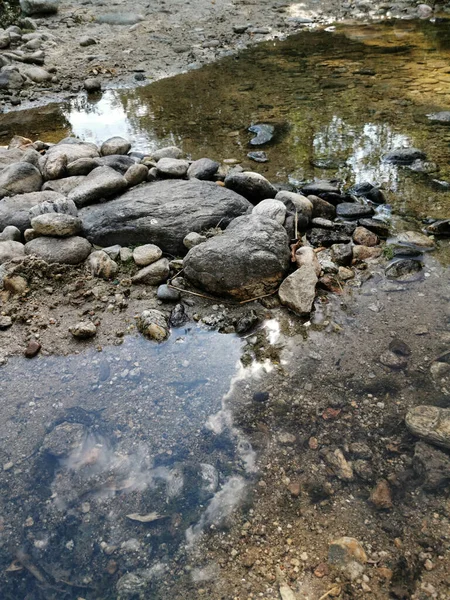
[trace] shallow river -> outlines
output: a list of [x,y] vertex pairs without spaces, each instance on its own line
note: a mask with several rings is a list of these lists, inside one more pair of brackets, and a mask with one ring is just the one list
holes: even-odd
[[[426,256],[424,278],[407,286],[387,283],[382,272],[341,299],[318,303],[310,324],[280,311],[246,339],[204,330],[194,325],[173,331],[169,341],[159,346],[130,335],[122,346],[87,351],[67,357],[12,358],[0,371],[0,572],[3,598],[10,600],[146,598],[184,597],[171,592],[171,585],[181,574],[194,582],[217,577],[217,564],[204,567],[203,557],[195,558],[197,544],[211,530],[226,525],[234,510],[249,510],[263,444],[255,445],[248,435],[257,405],[272,396],[282,405],[295,387],[297,407],[308,393],[326,398],[340,389],[340,378],[353,377],[361,393],[382,394],[411,386],[427,399],[422,367],[443,349],[440,337],[447,319],[449,242],[442,240],[435,252]],[[258,46],[208,67],[133,90],[108,90],[99,98],[77,97],[67,103],[0,115],[0,129],[4,142],[14,133],[53,142],[71,133],[96,143],[116,134],[132,139],[134,150],[151,150],[170,143],[178,145],[194,158],[234,159],[274,181],[294,184],[314,178],[336,178],[348,185],[366,180],[382,185],[389,201],[384,213],[397,229],[420,229],[420,219],[450,215],[450,127],[432,122],[427,115],[450,108],[450,26],[446,23],[416,23],[407,21],[365,26],[340,26]],[[371,362],[384,349],[393,330],[400,332],[416,353],[415,373],[394,383]],[[426,151],[429,161],[426,174],[384,163],[381,159],[388,150],[411,145]],[[251,124],[270,123],[276,128],[273,141],[263,148],[269,161],[259,164],[248,159]],[[137,572],[141,580],[128,582],[124,575]]]

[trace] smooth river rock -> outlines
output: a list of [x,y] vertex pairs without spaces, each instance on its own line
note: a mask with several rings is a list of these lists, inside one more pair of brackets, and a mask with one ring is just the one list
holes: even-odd
[[126,155],[129,151],[131,147],[131,143],[127,140],[119,136],[115,136],[107,140],[101,145],[100,152],[102,156],[117,155]]
[[120,193],[128,187],[127,181],[120,173],[108,166],[96,168],[87,175],[82,183],[71,191],[68,196],[69,200],[72,200],[78,207],[82,207],[100,200],[109,198]]
[[409,410],[405,418],[405,422],[407,427],[413,434],[430,443],[450,449],[450,409],[426,405],[420,405]]
[[40,191],[43,181],[40,171],[32,164],[25,162],[19,163],[15,163],[7,167],[0,172],[0,197],[11,196],[31,192]]
[[80,212],[86,236],[91,242],[101,246],[116,244],[124,246],[133,246],[150,243],[157,245],[165,252],[175,255],[183,255],[187,252],[182,242],[186,235],[192,231],[200,232],[213,227],[226,227],[232,219],[248,212],[252,205],[243,197],[214,183],[191,180],[166,180],[145,184],[130,190],[118,198],[105,203],[84,208]]
[[250,172],[236,172],[232,171],[226,176],[225,181],[226,187],[245,197],[251,202],[255,204],[265,199],[275,198],[277,191],[267,179],[258,173]]
[[249,215],[236,218],[222,235],[214,237],[190,250],[184,261],[184,274],[193,284],[211,293],[225,295],[244,300],[274,291],[288,269],[289,257],[288,236],[285,229],[276,221],[255,215]]
[[24,254],[24,246],[22,243],[15,241],[0,241],[0,264],[7,262],[13,258],[23,256]]
[[39,234],[45,236],[66,237],[73,236],[80,232],[82,227],[81,219],[73,215],[61,213],[48,213],[34,217],[31,221],[31,225],[34,231]]
[[33,255],[44,260],[49,263],[73,264],[78,264],[86,260],[91,251],[91,245],[86,239],[77,236],[68,238],[60,238],[40,237],[30,241],[25,246],[25,253],[28,255]]
[[95,158],[99,156],[98,148],[94,144],[80,141],[75,138],[67,138],[50,148],[42,159],[41,166],[41,170],[43,175],[46,180],[60,179],[68,175],[67,170],[67,166],[79,159],[84,158]]
[[[30,227],[30,209],[43,203],[48,202],[52,204],[66,201],[63,195],[53,191],[41,191],[22,194],[0,200],[0,229],[4,229],[7,225],[13,225],[23,232]],[[38,216],[34,212],[32,216]]]

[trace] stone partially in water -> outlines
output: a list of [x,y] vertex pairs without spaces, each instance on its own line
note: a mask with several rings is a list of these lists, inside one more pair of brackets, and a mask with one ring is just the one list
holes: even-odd
[[409,410],[405,418],[405,422],[408,429],[415,435],[430,443],[450,449],[450,409],[433,406],[421,405]]
[[208,158],[202,158],[193,162],[188,168],[187,175],[189,179],[194,178],[201,180],[213,180],[215,175],[220,167],[219,163]]
[[258,134],[249,141],[250,145],[257,146],[263,145],[268,143],[273,140],[275,130],[274,126],[267,124],[261,123],[263,124],[256,124],[249,127],[248,130],[253,133]]
[[432,122],[446,125],[450,125],[450,111],[440,111],[433,113],[427,114],[428,119]]
[[332,193],[339,194],[340,192],[339,186],[333,181],[323,180],[317,180],[303,186],[301,192],[306,196],[313,195],[318,196],[324,193]]
[[399,259],[387,266],[385,270],[386,276],[391,279],[395,279],[404,282],[408,282],[415,281],[420,278],[422,269],[422,264],[420,261],[412,259]]
[[359,197],[363,197],[377,204],[381,204],[385,203],[385,198],[381,190],[372,184],[368,182],[363,182],[354,186],[351,191],[355,196]]
[[163,341],[169,336],[169,329],[167,320],[164,314],[157,310],[152,309],[150,310],[143,311],[139,318],[137,323],[138,329],[142,334],[149,338],[159,342]]
[[374,214],[374,210],[370,206],[362,204],[356,203],[351,203],[345,202],[337,205],[336,210],[336,215],[343,218],[354,219],[359,219],[359,218],[372,216]]
[[386,154],[383,158],[385,162],[394,164],[403,165],[410,165],[415,161],[419,159],[425,160],[427,158],[424,152],[416,148],[403,148],[394,150]]
[[268,157],[266,153],[262,151],[257,151],[253,152],[248,152],[247,157],[254,161],[260,163],[264,163],[269,161]]
[[100,153],[102,156],[117,155],[127,155],[131,147],[131,143],[127,140],[119,136],[115,136],[110,138],[103,143],[100,149]]
[[413,231],[405,231],[398,234],[397,238],[399,243],[413,246],[424,249],[434,249],[435,245],[434,241],[427,236],[421,233]]

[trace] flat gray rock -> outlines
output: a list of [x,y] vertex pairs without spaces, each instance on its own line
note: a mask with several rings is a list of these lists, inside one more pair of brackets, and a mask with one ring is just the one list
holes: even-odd
[[421,405],[409,410],[405,418],[405,422],[407,427],[413,434],[430,443],[450,449],[450,409],[433,406]]
[[191,249],[184,260],[184,274],[195,285],[211,293],[230,296],[241,299],[247,299],[263,295],[274,291],[286,273],[289,263],[289,240],[286,230],[274,220],[255,215],[245,215],[234,220],[225,231],[223,235],[216,236]]
[[119,173],[113,169],[105,166],[106,167],[99,167],[90,172],[79,186],[75,188],[69,193],[68,198],[74,202],[79,208],[98,201],[102,199],[106,199],[118,194],[126,189],[128,185],[126,179]]
[[0,197],[11,196],[32,192],[39,191],[43,183],[42,175],[35,166],[26,162],[19,162],[6,167],[0,174]]
[[283,281],[278,292],[281,302],[286,306],[295,312],[300,315],[305,315],[310,314],[315,297],[315,290],[318,279],[314,266],[306,264],[300,267]]
[[192,231],[200,232],[215,226],[226,227],[232,219],[248,212],[251,208],[250,203],[240,195],[210,182],[202,182],[194,179],[189,181],[181,180],[167,180],[145,184],[130,190],[118,198],[102,204],[83,208],[80,212],[87,238],[93,243],[100,246],[119,244],[123,246],[134,246],[150,243],[156,244],[165,252],[175,255],[185,255],[186,249],[183,244],[184,237]]
[[30,218],[29,211],[34,207],[44,202],[49,202],[51,203],[65,201],[65,197],[58,193],[51,191],[41,191],[18,195],[8,198],[4,198],[0,200],[0,231],[9,225],[13,225],[23,232],[30,227]]
[[28,242],[25,246],[25,253],[28,255],[33,255],[44,260],[49,263],[74,264],[82,263],[89,255],[91,251],[91,245],[86,239],[79,237],[60,238],[40,237]]
[[401,165],[408,165],[419,159],[426,160],[426,154],[422,151],[416,148],[410,147],[412,148],[405,148],[394,150],[386,154],[383,158],[384,162]]

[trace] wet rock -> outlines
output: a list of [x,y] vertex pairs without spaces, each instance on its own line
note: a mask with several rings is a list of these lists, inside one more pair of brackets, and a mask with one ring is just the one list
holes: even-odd
[[260,216],[275,220],[277,222],[281,225],[283,225],[286,217],[286,209],[285,205],[281,201],[274,199],[269,199],[261,201],[258,205],[253,208],[252,213]]
[[351,243],[345,244],[333,244],[331,247],[331,254],[333,261],[339,265],[343,266],[347,266],[351,265],[353,258],[353,249]]
[[101,246],[117,243],[125,246],[153,242],[165,252],[175,255],[183,255],[186,251],[182,241],[187,234],[193,231],[203,231],[216,226],[220,221],[221,227],[226,227],[233,218],[246,213],[251,206],[247,200],[235,193],[211,182],[204,182],[194,179],[188,181],[176,180],[167,180],[145,184],[130,190],[119,198],[103,204],[83,209],[80,213],[87,237],[94,243]]
[[95,336],[97,332],[97,328],[93,322],[89,321],[84,321],[76,324],[70,327],[69,331],[72,335],[74,337],[78,339],[86,339],[91,338]]
[[48,213],[37,216],[31,220],[31,227],[40,235],[47,236],[66,237],[73,236],[80,232],[82,227],[81,219],[70,214],[56,213]]
[[92,94],[101,92],[102,88],[102,83],[100,79],[95,77],[91,78],[87,78],[84,82],[83,87],[84,85],[84,88],[88,94]]
[[44,439],[40,449],[40,453],[45,453],[57,458],[67,457],[75,450],[81,448],[86,436],[86,429],[82,424],[65,422],[58,425],[47,434]]
[[374,203],[379,204],[385,203],[385,198],[381,190],[376,187],[372,184],[367,182],[363,182],[354,186],[351,191],[355,196],[359,197],[363,197],[369,200]]
[[141,164],[134,164],[128,168],[124,175],[129,187],[135,186],[140,184],[147,180],[148,174],[148,169],[145,165]]
[[379,237],[383,238],[387,238],[389,234],[389,226],[385,223],[383,221],[371,218],[366,218],[358,220],[358,225],[365,228],[374,233]]
[[427,226],[426,229],[427,233],[434,235],[443,236],[450,236],[450,219],[442,219],[444,220],[439,220]]
[[368,247],[359,245],[353,246],[353,257],[355,261],[364,261],[379,258],[382,254],[382,249],[379,247]]
[[338,478],[344,481],[352,481],[354,477],[353,471],[351,463],[347,461],[342,451],[338,448],[333,451],[326,449],[323,451],[321,453],[326,463]]
[[256,151],[254,152],[249,152],[247,155],[248,158],[254,161],[259,163],[263,163],[268,162],[269,159],[267,155],[264,151]]
[[25,244],[25,254],[36,256],[50,263],[77,264],[84,262],[90,253],[91,249],[91,245],[86,239],[77,236],[68,238],[58,238],[40,237],[30,241]]
[[410,356],[411,354],[411,350],[407,344],[398,338],[394,338],[389,344],[389,350],[400,356]]
[[331,230],[313,227],[310,231],[307,232],[307,239],[313,246],[318,247],[324,246],[325,247],[329,247],[335,244],[347,244],[351,242],[351,237],[346,231],[342,230]]
[[110,167],[98,167],[89,174],[80,185],[75,188],[69,193],[68,198],[74,202],[79,207],[83,207],[89,204],[118,194],[127,188],[127,182],[125,178]]
[[159,175],[167,177],[181,178],[186,175],[189,167],[188,161],[180,159],[167,158],[163,158],[158,161],[157,168]]
[[67,175],[67,165],[73,163],[78,160],[84,158],[95,158],[99,156],[98,150],[95,144],[84,142],[75,138],[67,138],[50,148],[42,159],[41,170],[43,177],[47,180],[51,180],[63,178]]
[[44,16],[52,14],[57,13],[59,8],[60,0],[20,0],[20,5],[23,12],[26,16]]
[[157,298],[163,302],[178,302],[180,299],[180,291],[176,290],[165,284],[158,286],[157,294]]
[[201,180],[213,180],[216,173],[220,166],[219,163],[208,158],[202,158],[193,162],[189,167],[187,173],[188,179],[195,178]]
[[186,313],[184,305],[180,303],[175,306],[170,315],[169,322],[171,326],[177,328],[183,326],[189,319]]
[[405,422],[408,429],[415,435],[430,443],[450,449],[450,409],[446,408],[441,408],[433,406],[421,405],[409,410],[405,418]]
[[336,213],[338,217],[352,219],[357,219],[370,216],[374,214],[374,210],[369,206],[364,204],[344,202],[340,204],[336,207]]
[[116,587],[117,591],[117,600],[132,600],[136,598],[146,598],[149,585],[149,579],[136,573],[127,573],[118,580]]
[[116,274],[118,270],[118,266],[116,262],[110,258],[108,254],[102,250],[98,250],[100,251],[95,251],[90,254],[87,262],[90,271],[93,276],[102,278],[107,280],[113,278]]
[[317,180],[306,185],[302,187],[302,193],[306,196],[312,195],[317,196],[324,193],[331,193],[340,194],[340,190],[338,185],[335,182],[326,180]]
[[383,479],[378,482],[376,486],[372,491],[370,495],[370,501],[377,509],[382,510],[387,510],[393,508],[392,496],[390,486],[386,480]]
[[8,226],[6,227],[5,227],[0,235],[0,241],[13,241],[20,242],[21,238],[21,233],[19,229],[17,227],[13,226]]
[[336,566],[345,573],[353,580],[361,576],[364,570],[364,566],[368,559],[366,554],[360,543],[355,538],[347,537],[342,537],[331,542],[328,551],[328,562]]
[[101,156],[118,155],[127,155],[131,147],[131,143],[127,140],[119,136],[115,136],[108,139],[101,145],[100,152]]
[[304,231],[311,221],[313,213],[313,206],[311,201],[303,195],[286,191],[279,191],[276,196],[276,200],[282,202],[285,206],[289,214],[296,215],[297,219],[298,228],[300,231]]
[[183,156],[183,152],[180,148],[173,146],[168,146],[170,147],[165,147],[156,151],[152,153],[152,159],[157,162],[162,159],[165,158],[179,159]]
[[33,339],[28,342],[26,349],[25,347],[24,356],[27,358],[34,358],[39,353],[41,349],[41,345],[37,340]]
[[305,315],[310,314],[315,297],[315,290],[318,279],[314,266],[303,265],[292,274],[287,277],[282,283],[278,292],[281,303],[300,315]]
[[433,113],[427,114],[428,119],[432,122],[446,125],[450,125],[450,111],[440,111]]
[[24,256],[25,252],[25,248],[23,244],[19,242],[13,241],[0,241],[0,264],[3,264],[16,257]]
[[24,277],[16,275],[5,275],[3,279],[3,286],[5,290],[10,292],[14,294],[20,295],[26,293],[28,290],[28,282]]
[[246,198],[251,202],[255,204],[265,199],[275,198],[277,191],[267,179],[258,173],[250,172],[238,172],[232,171],[225,177],[225,186]]
[[44,199],[32,207],[31,207],[29,212],[30,220],[41,215],[47,215],[62,214],[77,217],[78,213],[76,205],[62,195],[54,193],[50,193],[44,194],[41,192],[40,196],[35,195],[38,199],[43,198]]
[[155,286],[164,283],[168,279],[170,272],[169,262],[167,258],[162,258],[138,271],[132,278],[132,283],[141,283]]
[[415,472],[422,480],[424,489],[435,492],[440,490],[444,490],[450,483],[450,454],[423,442],[418,442],[415,446],[415,450],[413,460],[413,467]]
[[145,336],[158,342],[163,341],[169,336],[169,329],[167,320],[164,314],[157,310],[149,310],[143,311],[138,320],[137,326],[139,331]]
[[434,241],[427,236],[421,233],[413,231],[406,231],[398,234],[397,239],[400,244],[404,244],[409,245],[420,248],[427,249],[434,249],[435,245]]
[[399,355],[395,353],[390,350],[387,350],[381,354],[379,360],[383,365],[395,370],[399,369],[403,369],[407,367],[408,362],[406,357]]
[[394,150],[386,154],[383,158],[384,161],[389,163],[401,165],[408,165],[419,159],[426,160],[426,154],[422,151],[416,148],[403,148],[401,149]]
[[198,233],[194,232],[190,232],[183,240],[183,245],[188,249],[190,249],[198,245],[207,241],[207,237]]
[[362,226],[358,226],[353,233],[353,243],[361,245],[371,247],[378,245],[379,241],[377,235],[369,230]]
[[228,227],[222,235],[213,237],[206,242],[191,249],[184,260],[185,276],[194,284],[209,292],[221,295],[226,295],[241,299],[247,299],[269,293],[275,289],[287,270],[289,263],[288,237],[285,229],[274,220],[254,215],[237,217]]
[[386,276],[390,279],[395,279],[404,282],[416,281],[420,277],[422,269],[422,264],[420,261],[412,259],[399,259],[387,266],[385,270]]
[[298,249],[295,254],[296,263],[298,268],[300,268],[304,266],[313,268],[315,273],[317,277],[319,277],[322,269],[316,254],[312,248],[308,246],[303,246]]
[[147,266],[159,260],[162,256],[162,250],[157,246],[153,244],[144,244],[146,245],[136,247],[133,251],[133,258],[135,263],[139,266]]
[[39,191],[43,183],[43,180],[40,172],[34,165],[24,162],[15,163],[7,167],[0,172],[0,197],[9,196],[31,192]]
[[249,127],[248,131],[257,135],[249,141],[250,145],[257,146],[263,145],[269,143],[273,139],[275,130],[274,126],[267,124],[262,123],[260,124],[256,124]]
[[336,216],[336,210],[335,206],[319,197],[314,195],[309,195],[308,198],[311,202],[313,207],[312,214],[313,219],[315,218],[334,219]]

